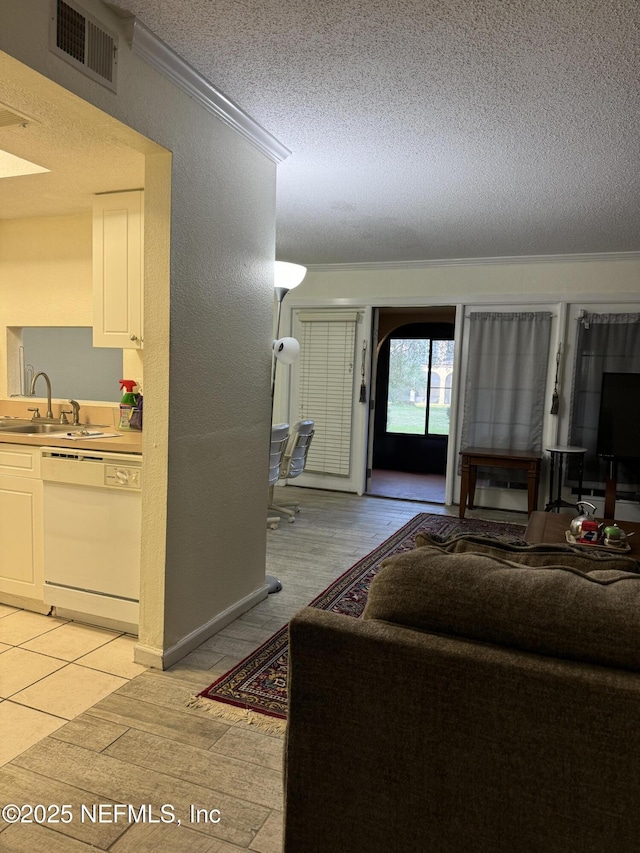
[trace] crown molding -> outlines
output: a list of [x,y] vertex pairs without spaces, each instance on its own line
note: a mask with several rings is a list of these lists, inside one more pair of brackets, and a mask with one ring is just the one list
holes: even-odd
[[132,51],[174,83],[207,110],[230,126],[276,163],[280,163],[290,155],[291,151],[222,93],[139,20],[134,18],[130,37]]
[[358,262],[354,263],[322,264],[306,264],[308,271],[313,272],[365,271],[407,269],[424,269],[436,267],[460,266],[497,265],[515,265],[545,263],[605,262],[620,261],[640,261],[640,250],[630,252],[594,253],[553,255],[506,256],[498,257],[423,260],[419,261]]

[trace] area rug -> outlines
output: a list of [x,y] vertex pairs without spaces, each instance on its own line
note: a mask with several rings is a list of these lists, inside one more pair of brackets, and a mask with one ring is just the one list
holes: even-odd
[[[204,710],[218,718],[233,721],[243,720],[267,732],[282,732],[286,724],[287,699],[288,643],[288,625],[285,625],[250,655],[189,702],[189,707]],[[415,547],[415,536],[423,531],[445,538],[460,533],[482,533],[513,541],[522,539],[525,527],[518,525],[422,513],[417,515],[371,552],[351,567],[308,605],[355,618],[360,617],[364,609],[370,584],[384,559],[393,554],[411,550]]]

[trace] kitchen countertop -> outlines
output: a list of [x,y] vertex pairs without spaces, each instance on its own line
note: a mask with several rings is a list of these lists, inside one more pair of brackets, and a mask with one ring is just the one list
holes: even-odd
[[[114,428],[105,427],[103,431],[111,433],[118,433],[117,437],[100,439],[100,438],[72,440],[61,438],[59,434],[30,435],[22,434],[10,434],[4,431],[0,431],[0,443],[11,443],[34,446],[59,447],[69,449],[77,449],[131,453],[142,453],[142,432],[133,430],[119,431]],[[90,430],[100,428],[89,425]],[[72,425],[68,429],[73,430]]]

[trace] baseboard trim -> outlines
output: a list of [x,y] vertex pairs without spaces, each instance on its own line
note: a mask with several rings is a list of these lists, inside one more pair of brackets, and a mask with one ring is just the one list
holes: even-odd
[[149,646],[139,643],[134,647],[134,662],[147,667],[164,670],[176,663],[207,640],[268,596],[268,588],[265,584],[181,639],[166,650]]
[[0,604],[39,613],[45,615],[49,614],[52,605],[46,603],[41,599],[38,600],[17,594],[2,592],[0,595]]

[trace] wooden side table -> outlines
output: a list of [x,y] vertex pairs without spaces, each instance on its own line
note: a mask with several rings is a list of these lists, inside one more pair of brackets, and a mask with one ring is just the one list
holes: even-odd
[[508,449],[504,450],[470,447],[460,451],[461,461],[461,489],[460,496],[459,517],[464,518],[468,500],[468,508],[473,510],[475,493],[477,470],[477,466],[486,466],[513,469],[527,470],[528,494],[528,511],[529,515],[537,509],[540,475],[541,457],[540,453]]

